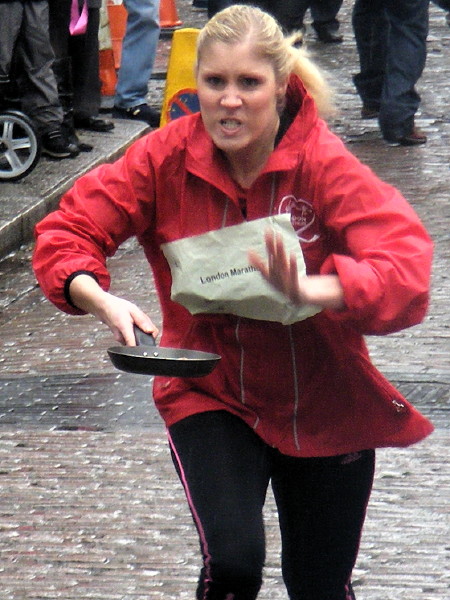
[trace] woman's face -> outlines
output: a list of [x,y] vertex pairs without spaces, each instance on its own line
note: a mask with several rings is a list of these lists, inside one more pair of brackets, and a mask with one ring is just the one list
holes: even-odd
[[256,56],[252,48],[251,40],[235,44],[227,44],[220,42],[214,42],[204,49],[197,71],[197,87],[203,122],[215,145],[231,157],[235,154],[239,155],[244,152],[248,159],[252,153],[270,152],[273,148],[274,141],[279,124],[279,118],[277,107],[280,98],[284,96],[286,85],[278,83],[271,63]]

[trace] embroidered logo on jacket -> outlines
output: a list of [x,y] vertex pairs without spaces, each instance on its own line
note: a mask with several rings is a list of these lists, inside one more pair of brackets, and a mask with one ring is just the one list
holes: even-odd
[[319,226],[312,205],[305,200],[296,198],[292,195],[282,197],[278,210],[279,214],[291,213],[291,223],[301,242],[310,243],[317,241],[320,237]]

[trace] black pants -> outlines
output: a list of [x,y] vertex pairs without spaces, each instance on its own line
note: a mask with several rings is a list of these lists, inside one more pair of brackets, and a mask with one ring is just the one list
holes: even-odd
[[61,102],[66,112],[73,109],[74,115],[81,118],[98,115],[101,103],[101,83],[99,75],[99,36],[100,13],[99,8],[89,8],[87,30],[83,35],[70,36],[69,31],[71,0],[49,0],[50,29],[50,37],[53,50],[56,58],[54,68],[57,80]]
[[303,20],[309,7],[314,25],[332,25],[338,28],[339,24],[337,17],[339,11],[342,5],[343,0],[242,0],[242,4],[253,4],[270,13],[280,24],[286,32],[302,30],[303,24]]
[[169,433],[173,460],[184,488],[199,535],[203,557],[203,565],[197,591],[197,600],[255,600],[261,586],[265,552],[263,509],[269,480],[277,503],[282,542],[282,570],[285,583],[291,600],[349,600],[353,597],[350,580],[357,553],[367,505],[373,481],[375,454],[373,450],[327,458],[296,458],[283,455],[266,444],[240,419],[224,411],[216,411],[188,417],[170,428]]

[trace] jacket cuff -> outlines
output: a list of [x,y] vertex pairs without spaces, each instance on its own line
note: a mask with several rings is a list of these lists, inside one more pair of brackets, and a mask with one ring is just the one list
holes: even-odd
[[74,308],[80,310],[73,302],[70,296],[70,292],[69,291],[71,282],[79,275],[83,274],[90,276],[98,283],[100,283],[96,275],[92,271],[84,270],[79,270],[72,273],[66,280],[64,286],[64,296],[67,303]]

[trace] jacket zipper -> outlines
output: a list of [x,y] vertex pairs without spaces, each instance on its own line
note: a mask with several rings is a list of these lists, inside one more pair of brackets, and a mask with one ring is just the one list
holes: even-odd
[[292,327],[288,325],[289,335],[289,339],[291,351],[292,364],[294,383],[294,406],[292,427],[293,429],[293,435],[295,446],[298,451],[300,450],[300,444],[298,434],[298,426],[297,422],[299,402],[299,390],[297,372],[296,363],[296,359],[295,346],[293,336]]

